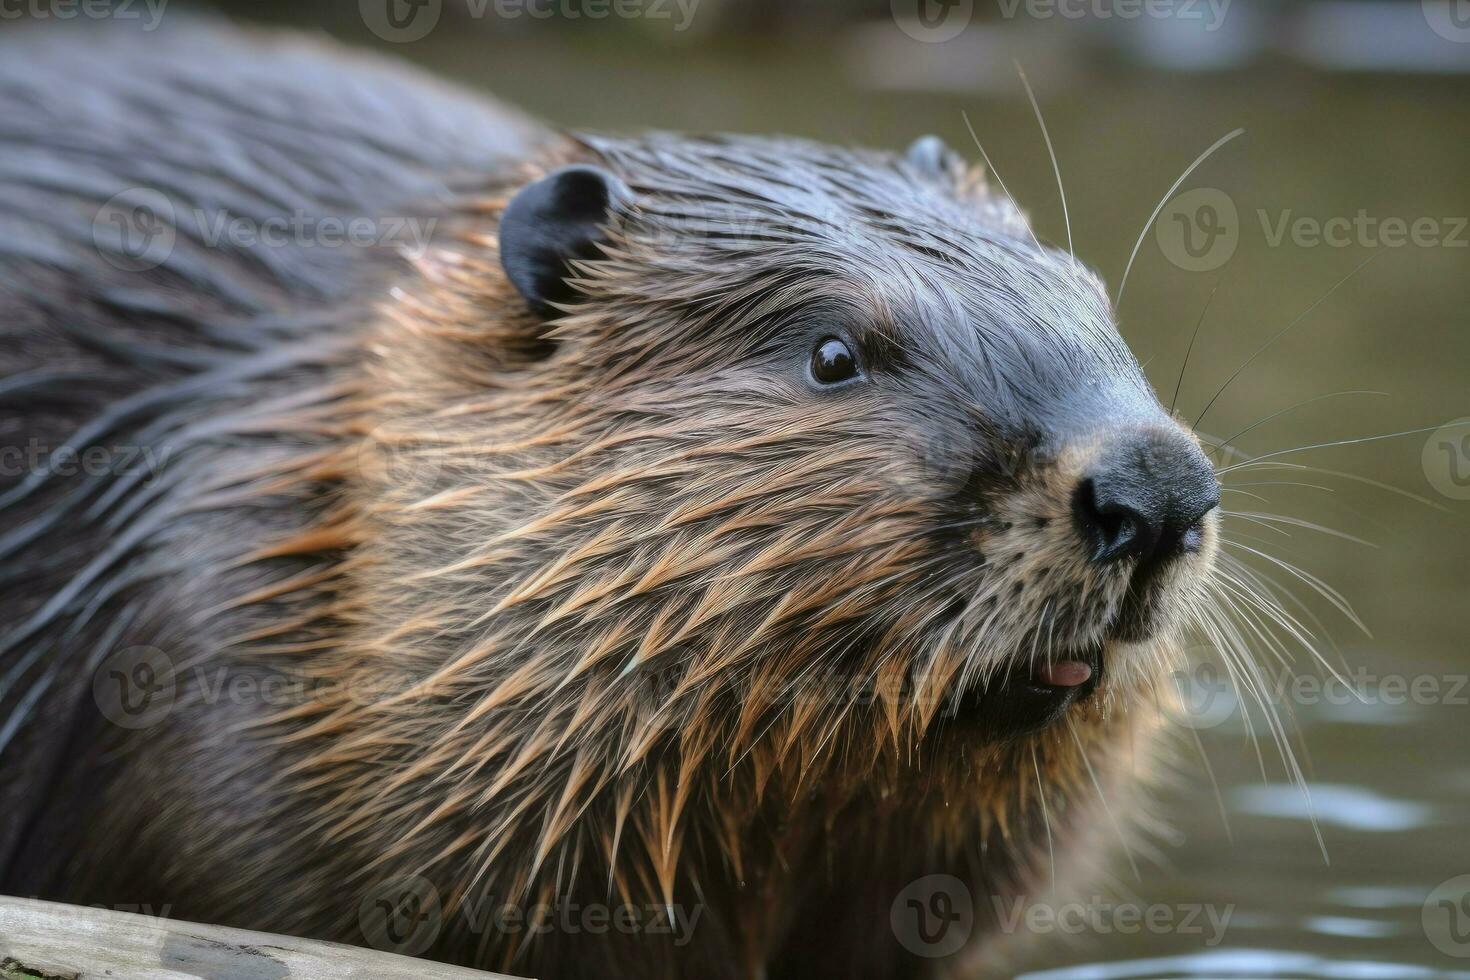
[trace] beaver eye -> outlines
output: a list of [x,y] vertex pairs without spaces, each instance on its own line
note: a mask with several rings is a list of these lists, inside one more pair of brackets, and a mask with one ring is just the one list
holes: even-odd
[[813,353],[811,365],[812,376],[821,384],[836,384],[850,379],[858,375],[858,365],[856,357],[847,343],[837,337],[828,337],[819,341]]

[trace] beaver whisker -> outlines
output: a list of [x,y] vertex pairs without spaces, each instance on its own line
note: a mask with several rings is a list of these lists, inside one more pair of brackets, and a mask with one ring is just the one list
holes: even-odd
[[1038,102],[1027,77],[1018,60],[1015,66],[1026,94],[1039,124],[1057,181],[1067,238],[1069,256],[1075,261],[1075,253],[1066,196],[1056,154]]
[[[1251,515],[1238,512],[1227,512],[1222,509],[1221,514],[1222,520],[1232,518],[1249,522],[1279,535],[1291,538],[1290,532]],[[1253,537],[1252,540],[1268,540]]]
[[[1289,666],[1290,658],[1285,646],[1258,617],[1262,616],[1284,629],[1315,659],[1335,677],[1342,681],[1341,677],[1316,649],[1311,633],[1275,601],[1271,589],[1250,590],[1238,584],[1232,595],[1222,593],[1221,597],[1257,637],[1265,648],[1271,651],[1284,666]],[[1235,581],[1231,569],[1261,583],[1255,571],[1233,561],[1230,568],[1223,566],[1218,570],[1222,581]],[[1253,657],[1250,662],[1254,668],[1255,664]]]
[[1234,493],[1254,499],[1266,504],[1270,503],[1269,499],[1263,495],[1240,489],[1238,484],[1237,486],[1225,487],[1220,488],[1222,493]]
[[[1316,635],[1283,607],[1275,597],[1278,592],[1298,605],[1316,624],[1319,631],[1331,641],[1325,629],[1309,608],[1269,576],[1249,567],[1231,556],[1225,555],[1222,559],[1221,575],[1236,584],[1238,596],[1286,629],[1299,644],[1335,679],[1349,689],[1353,690],[1346,680],[1316,648],[1314,642]],[[1283,666],[1289,666],[1290,662],[1283,648],[1277,655]],[[1247,582],[1255,587],[1247,587]]]
[[1322,401],[1343,396],[1362,395],[1389,396],[1388,392],[1374,390],[1357,389],[1333,392],[1316,396],[1270,414],[1259,419],[1227,438],[1216,441],[1208,439],[1204,440],[1210,447],[1211,452],[1233,449],[1236,441],[1258,427],[1301,408]]
[[1222,544],[1240,548],[1276,565],[1302,581],[1328,601],[1365,634],[1371,637],[1371,632],[1352,608],[1347,599],[1316,576],[1301,569],[1294,564],[1241,543],[1222,539]]
[[1303,630],[1315,639],[1319,635],[1342,660],[1342,652],[1337,646],[1326,626],[1311,608],[1291,591],[1281,584],[1276,578],[1261,570],[1250,566],[1241,560],[1229,554],[1221,554],[1222,569],[1234,572],[1245,580],[1246,590],[1255,597],[1265,597],[1277,604],[1283,598],[1291,603],[1304,616],[1310,620],[1315,631]]
[[[966,110],[962,110],[961,114],[968,131],[980,154],[990,175],[994,177],[1015,213],[1019,215],[1023,213],[984,148],[973,126]],[[1038,252],[1043,251],[1043,247],[1032,229],[1029,221],[1022,220],[1022,224]]]
[[1189,730],[1206,773],[1221,822],[1228,843],[1234,844],[1234,836],[1229,814],[1219,782],[1204,743],[1197,729],[1190,726]]
[[[1230,616],[1243,619],[1244,613],[1236,609],[1235,600],[1213,583],[1209,587],[1213,602],[1194,611],[1193,624],[1209,641],[1211,649],[1219,653],[1235,691],[1238,703],[1244,705],[1247,685],[1239,675],[1239,665],[1231,655],[1232,650],[1248,648]],[[1263,779],[1266,772],[1253,721],[1248,712],[1242,709],[1242,720],[1253,743]],[[1226,637],[1232,637],[1238,645],[1232,646]]]
[[[1318,466],[1291,462],[1269,461],[1243,465],[1236,468],[1290,469],[1320,473],[1333,476],[1373,487],[1425,505],[1442,512],[1448,512],[1448,508],[1434,500],[1388,483],[1360,475]],[[1329,488],[1311,484],[1294,484],[1332,492]],[[1231,484],[1237,486],[1263,485],[1265,484]]]
[[[1331,863],[1312,805],[1310,789],[1280,717],[1268,693],[1268,683],[1235,623],[1216,614],[1217,610],[1232,609],[1238,614],[1237,622],[1245,624],[1263,643],[1272,644],[1269,632],[1254,624],[1250,616],[1246,616],[1231,597],[1217,590],[1218,603],[1200,608],[1206,614],[1200,621],[1222,658],[1239,696],[1244,692],[1249,692],[1261,711],[1271,737],[1290,778],[1297,786],[1304,798],[1314,833],[1325,862]],[[1254,744],[1264,780],[1266,776],[1264,763],[1248,712],[1243,710],[1242,714]]]
[[1049,813],[1046,801],[1043,781],[1041,777],[1040,768],[1036,753],[1036,745],[1033,741],[1031,745],[1031,758],[1033,765],[1046,835],[1051,881],[1051,887],[1055,889],[1057,880],[1056,875],[1055,850]]
[[[1048,624],[1047,629],[1047,655],[1048,663],[1053,663],[1055,660],[1054,633],[1055,627],[1055,619],[1054,617],[1047,620]],[[1042,618],[1047,618],[1044,612]],[[1048,598],[1048,604],[1052,601]]]
[[1244,133],[1244,128],[1237,128],[1219,139],[1196,158],[1175,181],[1163,195],[1142,228],[1125,267],[1114,303],[1115,307],[1121,308],[1122,300],[1131,269],[1149,229],[1170,199],[1191,173],[1210,156],[1227,143]]
[[1097,795],[1106,817],[1113,829],[1136,881],[1141,881],[1141,874],[1136,860],[1122,827],[1108,802],[1100,781],[1078,732],[1074,716],[1069,714],[1066,718],[1066,727],[1077,747],[1079,757]]
[[[1275,623],[1288,631],[1293,639],[1310,649],[1310,639],[1295,627],[1278,618],[1278,610],[1269,604],[1263,604],[1234,576],[1222,573],[1221,578],[1225,594],[1231,599],[1232,611],[1241,617],[1249,616],[1255,627],[1264,627],[1266,620]],[[1289,666],[1292,659],[1286,647],[1270,633],[1263,630],[1261,637],[1264,646],[1282,666]]]
[[1272,524],[1279,523],[1311,530],[1367,547],[1377,549],[1381,547],[1376,543],[1349,533],[1314,522],[1288,516],[1258,512],[1232,511],[1221,509],[1221,517],[1238,517],[1278,530]]
[[[1334,489],[1317,484],[1308,483],[1297,481],[1260,481],[1256,482],[1226,484],[1222,485],[1222,491],[1245,493],[1241,488],[1246,487],[1269,486],[1289,486],[1307,488],[1330,493],[1336,492]],[[1267,499],[1257,494],[1248,495],[1261,499]]]
[[1435,431],[1443,427],[1443,422],[1390,433],[1329,441],[1293,447],[1265,453],[1239,463],[1223,467],[1216,470],[1217,475],[1224,475],[1249,465],[1281,456],[1317,449],[1382,441],[1409,435]]
[[1382,252],[1374,252],[1360,263],[1355,268],[1332,285],[1320,296],[1247,358],[1213,395],[1193,422],[1192,427],[1197,428],[1221,395],[1246,369],[1257,358],[1296,326],[1340,287],[1378,257]]
[[1221,283],[1217,279],[1206,299],[1198,318],[1183,359],[1174,390],[1168,408],[1169,413],[1173,415],[1176,409],[1180,392],[1194,346],[1200,334],[1206,316]]
[[[1040,636],[1040,632],[1039,628],[1033,628],[1032,631],[1030,653],[1029,660],[1034,663],[1037,658],[1037,646]],[[1052,602],[1051,596],[1045,600],[1042,609],[1037,618],[1038,622],[1045,621]]]

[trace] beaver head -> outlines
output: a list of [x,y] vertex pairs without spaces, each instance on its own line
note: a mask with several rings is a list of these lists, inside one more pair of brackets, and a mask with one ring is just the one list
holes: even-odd
[[721,867],[741,869],[754,812],[777,809],[784,823],[815,793],[822,812],[941,799],[959,825],[975,817],[971,797],[1005,808],[1042,777],[1014,764],[1016,746],[1059,752],[1058,721],[1097,724],[1149,684],[1190,610],[1215,550],[1217,479],[1193,435],[1162,408],[1115,327],[1101,283],[1068,254],[1037,245],[1016,209],[929,139],[905,156],[842,150],[787,139],[656,137],[579,140],[470,211],[462,237],[422,258],[418,277],[396,289],[370,365],[373,435],[358,492],[366,529],[355,565],[353,662],[363,671],[401,670],[411,681],[401,693],[362,708],[371,718],[332,755],[374,764],[373,790],[340,832],[361,834],[379,861],[423,841],[418,863],[461,867],[465,880],[527,890],[561,888],[566,864],[669,896],[710,874],[711,859],[680,856],[717,841]]

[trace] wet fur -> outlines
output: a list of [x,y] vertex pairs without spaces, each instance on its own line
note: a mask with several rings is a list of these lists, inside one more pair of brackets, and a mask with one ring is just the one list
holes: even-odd
[[[1057,727],[998,743],[950,709],[1016,660],[1105,639],[1127,597],[1127,578],[1088,567],[1070,530],[1070,493],[1110,426],[1169,423],[1114,329],[1101,285],[1064,254],[1037,251],[1016,211],[971,172],[924,173],[890,155],[755,138],[559,139],[508,114],[371,65],[350,68],[379,87],[310,86],[318,101],[279,116],[270,101],[297,92],[283,80],[341,57],[271,39],[242,44],[210,31],[159,62],[200,82],[189,96],[167,95],[140,63],[120,92],[97,88],[54,110],[38,94],[67,51],[0,66],[16,114],[1,137],[15,182],[4,204],[3,291],[2,397],[21,410],[12,439],[169,447],[156,480],[31,475],[4,486],[4,688],[4,890],[70,901],[166,903],[178,917],[363,943],[358,908],[385,884],[422,875],[445,903],[444,926],[425,956],[540,976],[890,976],[964,971],[990,953],[991,895],[1032,894],[1091,862],[1101,813],[1088,762],[1120,810],[1131,770],[1147,766],[1148,704],[1168,643],[1109,648],[1106,685]],[[295,197],[328,214],[425,213],[442,219],[429,253],[221,254],[187,244],[146,277],[113,270],[89,250],[90,216],[111,193],[165,174],[179,200],[264,213]],[[497,265],[495,221],[516,186],[571,160],[617,172],[639,196],[602,259],[578,268],[584,300],[547,328],[514,294]],[[702,918],[687,945],[658,936],[504,935],[468,929],[463,909],[554,901],[699,906]],[[969,883],[981,925],[965,956],[932,962],[906,952],[888,927],[889,903],[911,880],[944,871]],[[165,650],[179,677],[178,703],[163,724],[129,733],[97,716],[91,676],[111,652],[141,644]],[[794,370],[814,336],[848,330],[874,355],[875,386],[814,394]],[[271,703],[211,701],[195,666],[311,692]],[[241,154],[238,171],[186,152],[169,128],[187,119]],[[1152,596],[1166,620],[1185,605],[1194,565]],[[413,126],[362,125],[365,95]],[[214,90],[202,80],[223,64],[249,77]]]

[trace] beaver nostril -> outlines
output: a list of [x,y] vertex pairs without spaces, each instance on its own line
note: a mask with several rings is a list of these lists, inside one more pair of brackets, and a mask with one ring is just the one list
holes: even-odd
[[1203,538],[1203,519],[1219,502],[1219,492],[1212,468],[1197,447],[1181,438],[1176,442],[1150,433],[1120,440],[1106,454],[1097,471],[1079,483],[1074,498],[1074,510],[1079,530],[1089,545],[1093,562],[1104,563],[1134,557],[1146,561],[1161,560],[1201,549]]
[[1091,545],[1092,561],[1103,563],[1151,551],[1159,530],[1152,518],[1135,504],[1117,498],[1109,488],[1100,486],[1095,479],[1086,479],[1079,486],[1073,503],[1080,529]]

